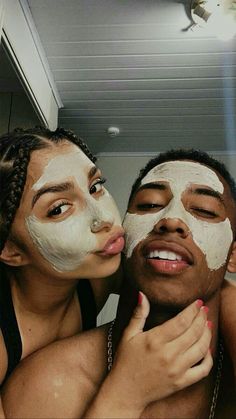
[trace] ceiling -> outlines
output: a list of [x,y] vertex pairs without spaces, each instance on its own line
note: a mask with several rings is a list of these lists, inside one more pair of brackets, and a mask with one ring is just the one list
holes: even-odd
[[[86,140],[93,152],[100,153],[141,153],[154,152],[179,147],[195,147],[209,151],[236,151],[236,37],[230,41],[219,41],[217,37],[200,30],[187,30],[191,24],[190,13],[190,1],[180,0],[27,0],[64,107],[59,112],[59,125],[73,129]],[[108,136],[107,129],[111,126],[119,127],[120,135],[113,137]]]

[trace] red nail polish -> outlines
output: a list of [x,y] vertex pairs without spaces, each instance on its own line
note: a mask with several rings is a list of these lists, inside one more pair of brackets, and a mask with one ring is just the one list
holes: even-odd
[[207,314],[209,312],[209,308],[206,306],[202,306],[201,309]]
[[210,329],[214,328],[213,327],[213,322],[209,320],[207,322],[207,327]]
[[199,308],[203,306],[204,302],[200,299],[199,298],[196,302],[197,307],[199,307]]
[[143,298],[143,296],[141,292],[139,290],[138,297],[138,305],[141,305]]

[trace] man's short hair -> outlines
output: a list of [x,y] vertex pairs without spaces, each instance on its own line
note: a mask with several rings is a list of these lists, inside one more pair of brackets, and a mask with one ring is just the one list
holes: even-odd
[[171,161],[184,160],[191,160],[198,163],[205,165],[217,172],[224,178],[228,185],[230,189],[233,198],[236,204],[236,184],[226,167],[223,163],[210,156],[208,153],[199,150],[193,149],[178,149],[176,150],[171,150],[160,154],[156,157],[151,159],[144,168],[140,170],[138,178],[135,181],[132,187],[131,192],[129,199],[128,204],[129,205],[134,195],[139,188],[142,180],[151,169],[165,162]]

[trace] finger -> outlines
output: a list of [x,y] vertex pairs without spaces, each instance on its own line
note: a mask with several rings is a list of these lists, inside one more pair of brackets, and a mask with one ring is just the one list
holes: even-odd
[[123,334],[123,339],[127,339],[128,340],[130,339],[139,333],[142,332],[148,315],[150,310],[150,305],[147,298],[143,293],[139,291],[138,302],[138,303],[133,313],[128,325],[125,329],[124,333]]
[[[200,309],[203,305],[203,300],[197,300],[191,304],[177,315],[160,326],[158,326],[158,332],[162,337],[165,342],[171,341],[182,335],[183,333],[187,331],[196,317],[199,313]],[[155,334],[157,331],[154,327],[150,332]]]
[[202,336],[204,332],[207,319],[207,316],[208,308],[204,306],[202,306],[199,311],[197,315],[188,329],[174,340],[173,339],[170,343],[170,347],[174,348],[173,349],[173,353],[177,355],[186,352],[195,343],[199,341],[199,340]]
[[193,367],[188,369],[180,381],[178,386],[180,390],[181,389],[191,385],[197,382],[206,377],[209,373],[213,365],[213,359],[210,351],[208,350],[207,355],[203,358],[202,362],[197,365]]
[[209,327],[208,323],[206,323],[203,334],[197,342],[189,348],[183,356],[183,360],[186,364],[185,363],[186,368],[192,367],[198,363],[203,359],[204,359],[208,351],[209,351],[212,335],[211,327]]

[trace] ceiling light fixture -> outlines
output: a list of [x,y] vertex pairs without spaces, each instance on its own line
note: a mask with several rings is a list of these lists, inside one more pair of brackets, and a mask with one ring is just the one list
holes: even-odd
[[108,135],[111,137],[115,137],[119,135],[120,134],[120,130],[119,128],[114,126],[110,126],[107,130]]
[[204,27],[208,33],[216,35],[219,39],[226,40],[232,39],[236,34],[236,0],[191,0],[191,16],[194,23],[193,26],[198,27]]

